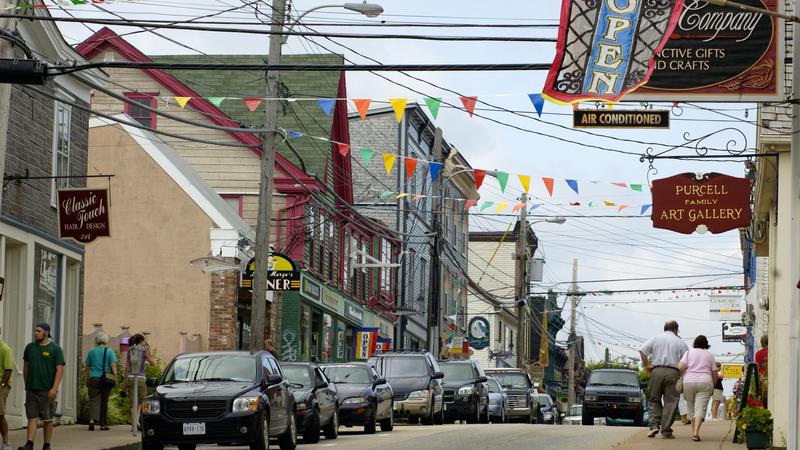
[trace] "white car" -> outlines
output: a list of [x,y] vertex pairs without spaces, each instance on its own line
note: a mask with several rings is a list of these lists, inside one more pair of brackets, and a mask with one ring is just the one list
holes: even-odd
[[562,425],[582,425],[582,404],[573,404],[569,409],[567,413],[562,416]]

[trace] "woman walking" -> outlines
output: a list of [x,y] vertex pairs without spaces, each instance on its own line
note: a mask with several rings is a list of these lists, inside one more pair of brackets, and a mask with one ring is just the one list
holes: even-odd
[[143,334],[137,333],[129,338],[129,349],[127,353],[127,363],[125,367],[125,386],[131,405],[131,413],[132,423],[136,424],[139,412],[144,399],[147,395],[145,379],[145,364],[155,365],[155,361],[151,354],[149,347]]
[[717,379],[715,383],[713,395],[712,399],[711,414],[711,420],[724,420],[724,415],[720,416],[719,411],[721,402],[723,401],[723,389],[721,371],[721,365],[718,361],[716,364]]
[[95,337],[96,347],[89,351],[86,358],[84,368],[87,378],[87,385],[90,402],[90,415],[89,430],[93,431],[98,422],[101,430],[108,430],[107,416],[109,395],[111,390],[116,382],[117,366],[117,360],[115,352],[108,348],[109,338],[107,334],[101,331]]
[[708,350],[709,346],[706,336],[700,335],[695,338],[692,349],[684,354],[678,366],[679,371],[683,374],[683,391],[688,404],[688,418],[692,423],[693,433],[692,440],[700,441],[699,431],[706,414],[708,403],[712,396],[718,377],[714,357]]

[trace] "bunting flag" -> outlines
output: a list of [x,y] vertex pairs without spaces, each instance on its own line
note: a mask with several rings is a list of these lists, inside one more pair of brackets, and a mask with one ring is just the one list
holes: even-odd
[[464,209],[466,211],[477,204],[477,200],[472,199],[468,199],[465,204]]
[[505,172],[498,171],[496,174],[501,190],[504,193],[507,186],[509,174]]
[[650,204],[645,204],[647,205],[642,205],[640,213],[640,215],[644,215],[648,209],[653,205]]
[[364,163],[365,167],[369,166],[373,157],[374,153],[374,149],[364,147],[359,149],[361,157]]
[[297,132],[293,131],[288,131],[290,132],[287,132],[288,137],[294,139],[298,138],[302,136],[302,133]]
[[518,178],[522,186],[525,193],[529,193],[530,183],[530,176],[526,175],[518,175]]
[[435,162],[429,162],[428,165],[430,175],[432,184],[434,181],[435,183],[436,177],[437,178],[444,164]]
[[245,98],[243,100],[247,108],[250,112],[254,112],[260,105],[262,103],[262,99],[258,98]]
[[490,201],[485,201],[481,207],[480,210],[482,212],[494,205],[494,202]]
[[615,182],[610,183],[615,186],[617,186],[623,188],[628,188],[627,183]]
[[550,196],[552,197],[553,193],[554,185],[554,178],[542,177],[542,180]]
[[474,169],[473,173],[475,178],[476,190],[479,190],[484,180],[486,174],[485,170],[479,169]]
[[384,166],[386,170],[387,175],[389,175],[390,174],[396,158],[397,157],[393,154],[384,153],[383,156],[384,162]]
[[613,202],[605,201],[602,202],[606,205],[604,206],[615,206],[617,205]]
[[222,102],[227,98],[225,97],[208,97],[205,99],[214,105],[214,106],[218,108],[220,107]]
[[343,156],[347,156],[349,153],[350,149],[350,145],[345,143],[338,143],[338,147],[339,153]]
[[582,204],[579,202],[570,202],[570,205],[573,206],[579,206]]
[[643,188],[641,184],[630,184],[629,186],[631,190],[642,192],[643,190]]
[[362,121],[366,119],[366,115],[368,111],[371,101],[370,99],[352,99],[353,102],[362,120]]
[[496,213],[500,214],[499,213],[509,204],[505,202],[501,202],[503,203],[499,203],[497,209],[496,208]]
[[588,204],[589,207],[593,207],[593,203],[591,200]]
[[529,94],[529,98],[533,105],[537,113],[538,117],[541,117],[543,110],[544,103],[544,99],[541,94]]
[[326,115],[327,116],[331,116],[333,109],[335,105],[335,99],[325,98],[317,99],[317,103]]
[[399,124],[402,120],[407,103],[408,99],[406,98],[393,98],[389,100],[394,110],[398,122]]
[[412,198],[412,201],[417,201],[426,197],[426,195],[418,194]]
[[390,191],[385,191],[380,194],[381,199],[384,199],[392,195],[394,195],[394,193]]
[[433,119],[437,119],[440,107],[441,101],[441,97],[427,97],[423,99],[429,110]]
[[418,160],[411,158],[406,157],[404,160],[406,172],[405,177],[406,175],[406,179],[410,179],[414,174],[418,161]]
[[463,105],[464,105],[465,109],[469,114],[472,118],[474,111],[477,100],[478,96],[461,96],[460,98]]
[[647,82],[655,67],[655,55],[662,50],[676,25],[683,10],[684,0],[636,1],[601,1],[563,0],[556,52],[543,92],[545,96],[558,102],[567,103],[590,100],[617,102],[625,95]]
[[516,213],[517,212],[525,206],[525,204],[523,203],[518,203],[512,208],[512,212]]
[[579,191],[578,184],[577,180],[571,179],[567,179],[565,180],[569,187],[577,194],[579,194]]
[[542,206],[544,204],[533,204],[530,209],[530,211],[532,211]]
[[619,208],[618,206],[617,211],[618,213],[625,209],[629,207],[629,205],[619,205]]
[[406,197],[410,196],[409,195],[408,193],[400,193],[395,196],[396,199],[400,199]]
[[191,97],[174,97],[175,100],[182,109],[185,108],[186,104],[191,100]]

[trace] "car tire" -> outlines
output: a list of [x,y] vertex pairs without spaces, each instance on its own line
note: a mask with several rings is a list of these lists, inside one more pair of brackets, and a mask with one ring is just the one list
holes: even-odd
[[289,412],[289,423],[286,430],[283,434],[278,437],[279,448],[282,450],[294,450],[297,445],[297,433],[296,422],[292,409]]
[[466,422],[469,424],[476,424],[480,422],[481,415],[480,414],[480,403],[478,402],[473,405],[474,409],[474,414],[472,414],[467,418]]
[[327,423],[323,429],[323,432],[326,439],[332,440],[338,438],[339,418],[339,412],[337,407],[328,423]]
[[319,410],[315,408],[312,413],[312,416],[308,423],[304,429],[302,435],[304,443],[318,443],[320,439],[320,419]]
[[443,425],[445,422],[445,415],[444,400],[442,400],[442,403],[441,408],[439,413],[435,415],[434,420],[434,425]]
[[376,430],[376,407],[373,407],[369,418],[367,422],[364,427],[364,434],[375,434]]
[[484,424],[488,424],[490,421],[489,413],[489,409],[488,402],[485,408],[485,412],[481,419],[480,418],[480,423]]
[[587,426],[593,426],[594,424],[594,418],[593,416],[589,414],[583,413],[582,416],[582,425]]
[[434,399],[431,399],[430,410],[430,412],[428,416],[421,418],[422,423],[425,425],[434,425],[435,419],[435,406]]
[[141,447],[144,450],[164,450],[164,446],[163,444],[153,443],[147,443],[143,441],[142,440]]
[[393,414],[393,410],[390,410],[390,413],[388,418],[383,419],[380,421],[380,425],[381,431],[386,432],[390,432],[393,430],[394,424]]
[[267,450],[269,446],[269,441],[270,437],[269,434],[268,411],[264,411],[260,423],[261,428],[259,433],[260,439],[256,442],[250,445],[250,450]]

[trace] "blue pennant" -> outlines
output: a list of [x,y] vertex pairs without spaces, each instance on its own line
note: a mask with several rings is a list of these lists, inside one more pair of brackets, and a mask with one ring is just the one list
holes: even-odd
[[320,107],[325,113],[328,116],[330,116],[332,112],[335,105],[336,100],[334,99],[318,99],[317,102]]
[[577,194],[579,194],[578,184],[577,180],[567,179],[566,178],[566,182],[573,191]]
[[429,165],[429,171],[431,179],[431,182],[434,182],[438,176],[444,164],[435,162],[430,162]]
[[294,131],[288,131],[287,133],[290,138],[295,139],[302,136],[302,133]]
[[646,214],[644,213],[653,205],[651,204],[645,204],[647,205],[642,205],[640,215]]
[[529,94],[529,97],[539,117],[541,117],[543,110],[544,103],[544,99],[541,94]]

